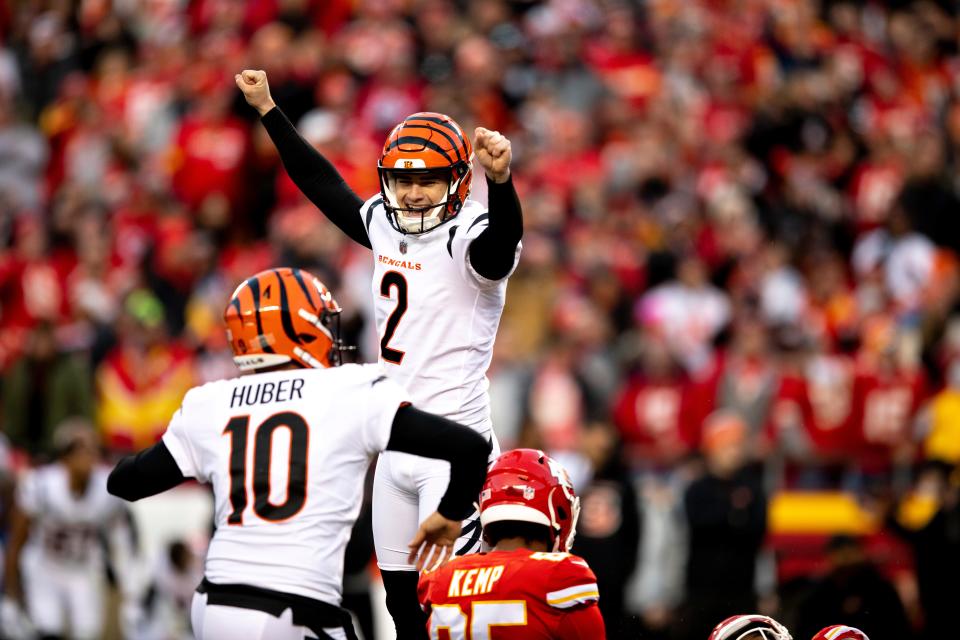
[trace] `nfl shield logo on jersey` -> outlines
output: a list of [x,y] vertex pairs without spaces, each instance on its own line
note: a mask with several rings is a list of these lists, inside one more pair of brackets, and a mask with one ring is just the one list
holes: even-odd
[[405,240],[401,240],[399,244],[399,249],[401,253],[402,254],[406,254],[407,250],[407,244]]

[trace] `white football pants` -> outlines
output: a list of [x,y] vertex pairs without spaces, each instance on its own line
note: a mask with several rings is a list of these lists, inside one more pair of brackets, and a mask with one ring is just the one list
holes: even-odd
[[[374,540],[378,565],[381,570],[394,571],[413,571],[416,567],[407,561],[409,550],[408,545],[418,530],[420,523],[436,510],[449,482],[450,462],[421,457],[399,452],[385,451],[380,454],[377,464],[373,489],[372,516]],[[479,513],[475,512],[463,522],[462,532],[454,548],[458,555],[479,552],[482,546]],[[499,444],[494,433],[490,430],[493,448],[489,460],[493,462],[500,454]]]

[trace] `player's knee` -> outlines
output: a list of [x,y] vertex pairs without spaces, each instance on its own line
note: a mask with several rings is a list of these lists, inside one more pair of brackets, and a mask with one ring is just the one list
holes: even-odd
[[426,625],[427,617],[420,606],[417,596],[417,585],[419,577],[417,571],[381,571],[383,581],[386,594],[386,606],[394,621],[398,638],[410,638],[416,640],[427,640]]

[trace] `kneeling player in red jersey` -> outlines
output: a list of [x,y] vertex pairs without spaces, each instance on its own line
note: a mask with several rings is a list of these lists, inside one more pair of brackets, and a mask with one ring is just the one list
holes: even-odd
[[597,603],[599,595],[595,575],[584,560],[568,552],[573,542],[580,504],[564,468],[539,450],[517,449],[503,454],[490,467],[480,498],[480,517],[486,541],[494,548],[491,552],[459,557],[438,569],[422,574],[419,585],[419,601],[429,615],[428,627],[430,638],[440,640],[442,628],[452,640],[589,640],[601,640],[606,637],[603,622]]

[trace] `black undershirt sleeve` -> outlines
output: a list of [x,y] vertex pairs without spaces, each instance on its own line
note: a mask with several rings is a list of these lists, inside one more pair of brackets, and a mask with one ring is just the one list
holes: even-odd
[[303,138],[279,107],[275,107],[260,119],[270,136],[290,177],[303,194],[330,220],[354,241],[370,249],[371,244],[365,227],[359,214],[363,201],[346,183],[332,164]]
[[474,511],[473,503],[477,500],[486,476],[487,463],[492,444],[473,430],[441,417],[421,411],[409,405],[400,408],[395,416],[387,449],[420,456],[448,460],[451,464],[450,480],[446,491],[436,510],[444,517],[453,520],[463,520]]
[[107,483],[108,492],[127,501],[134,501],[161,493],[182,483],[186,480],[164,442],[160,442],[134,455],[124,457],[110,473]]
[[511,177],[504,183],[498,184],[487,178],[488,194],[488,225],[472,242],[469,249],[469,259],[474,270],[483,277],[492,280],[500,280],[508,275],[514,264],[516,248],[523,235],[522,209]]

